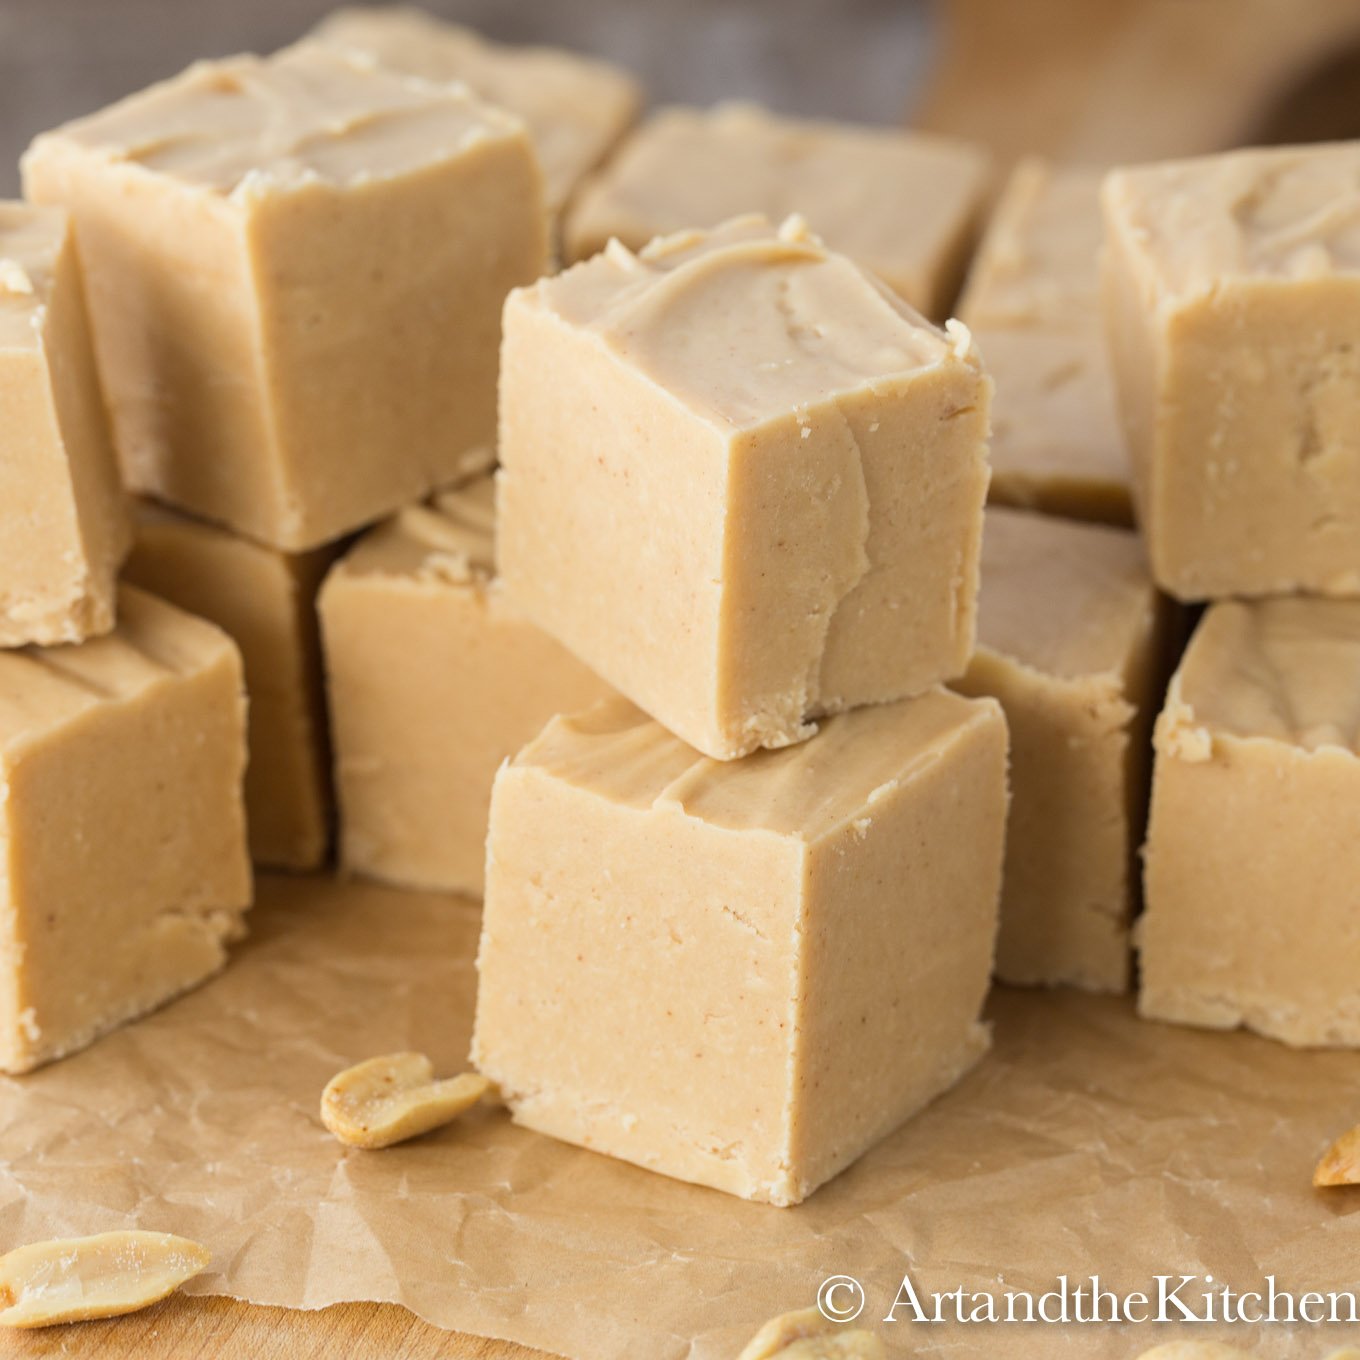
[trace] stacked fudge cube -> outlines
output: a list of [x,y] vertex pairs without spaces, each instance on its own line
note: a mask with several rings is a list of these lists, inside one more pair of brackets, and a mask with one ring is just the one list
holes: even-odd
[[1360,214],[1356,201],[1360,144],[1247,151],[1117,171],[1104,182],[1106,319],[1132,458],[1138,513],[1158,584],[1180,600],[1208,603],[1157,721],[1155,777],[1146,855],[1146,911],[1140,926],[1141,1010],[1149,1017],[1224,1028],[1243,1026],[1297,1045],[1360,1045],[1360,901],[1354,852],[1360,830],[1360,747],[1356,721],[1360,674]]
[[[252,896],[251,862],[315,868],[327,855],[330,817],[316,590],[351,532],[490,463],[502,301],[544,270],[549,227],[537,154],[523,121],[478,99],[463,86],[391,71],[362,56],[319,44],[207,64],[37,139],[23,163],[26,204],[0,209],[0,376],[10,417],[1,437],[16,494],[8,497],[0,575],[0,724],[6,937],[0,1003],[0,1068],[21,1071],[63,1054],[200,981],[220,967]],[[130,516],[124,486],[140,499]]]
[[618,696],[552,722],[499,772],[491,800],[474,1061],[499,1083],[520,1123],[670,1174],[773,1204],[795,1204],[964,1073],[986,1047],[979,1015],[992,970],[1006,810],[1006,727],[998,704],[941,687],[967,667],[973,648],[990,385],[966,330],[935,328],[861,266],[830,250],[795,217],[778,226],[754,217],[661,238],[635,253],[616,241],[588,261],[509,296],[502,354],[498,558],[503,588],[525,614],[617,689]]

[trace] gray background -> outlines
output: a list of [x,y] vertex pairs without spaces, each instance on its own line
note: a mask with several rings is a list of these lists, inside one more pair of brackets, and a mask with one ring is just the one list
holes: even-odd
[[[880,122],[898,122],[919,88],[933,52],[933,23],[927,0],[674,0],[666,5],[634,0],[423,0],[421,7],[474,26],[492,37],[575,47],[607,56],[638,73],[654,99],[706,103],[722,97],[748,97],[785,111]],[[18,192],[16,160],[34,134],[177,72],[196,58],[275,49],[297,38],[337,4],[329,0],[0,0],[0,195]]]

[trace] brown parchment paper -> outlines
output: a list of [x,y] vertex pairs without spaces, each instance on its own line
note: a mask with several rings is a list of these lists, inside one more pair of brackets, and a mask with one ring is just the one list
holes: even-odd
[[[1273,1270],[1286,1288],[1328,1290],[1360,1287],[1360,1191],[1314,1192],[1310,1169],[1332,1136],[1360,1118],[1360,1054],[1293,1052],[1250,1036],[1200,1033],[1136,1021],[1128,1001],[1002,991],[992,1002],[996,1050],[961,1086],[797,1210],[773,1210],[673,1182],[518,1129],[494,1110],[395,1150],[346,1152],[321,1129],[316,1110],[323,1082],[352,1060],[403,1047],[425,1050],[448,1072],[462,1068],[470,1032],[478,908],[468,902],[313,879],[265,878],[248,940],[222,978],[52,1069],[0,1084],[0,1245],[132,1225],[187,1234],[212,1248],[215,1267],[191,1288],[261,1303],[313,1308],[348,1300],[395,1300],[443,1327],[511,1340],[581,1360],[730,1360],[766,1316],[809,1303],[824,1276],[854,1275],[868,1294],[866,1320],[884,1314],[907,1270],[920,1289],[1050,1288],[1060,1272],[1140,1289],[1158,1273],[1206,1274],[1245,1289]],[[882,1330],[895,1356],[1125,1359],[1173,1337],[1217,1335],[1252,1347],[1266,1360],[1318,1356],[1354,1337],[1354,1328],[923,1326],[904,1321]]]

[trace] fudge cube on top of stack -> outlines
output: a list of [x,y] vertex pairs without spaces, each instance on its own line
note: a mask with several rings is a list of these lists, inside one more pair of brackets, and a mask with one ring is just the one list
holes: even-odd
[[1105,273],[1107,324],[1135,474],[1139,518],[1159,585],[1184,600],[1308,591],[1345,596],[1360,593],[1360,197],[1360,141],[1316,147],[1253,150],[1111,172],[1103,193],[1108,236]]
[[794,218],[777,230],[760,218],[744,218],[713,231],[665,237],[636,256],[620,245],[508,299],[501,379],[499,568],[512,601],[622,693],[703,753],[723,760],[804,739],[817,715],[914,694],[965,669],[973,647],[990,384],[964,328],[936,329],[850,259],[831,253]]
[[147,502],[135,507],[136,538],[123,578],[224,629],[240,648],[248,694],[249,761],[244,783],[252,858],[261,865],[298,870],[316,868],[324,862],[329,844],[330,802],[326,732],[316,608],[317,590],[334,554],[330,548],[290,554]]
[[984,210],[992,173],[987,155],[970,144],[898,130],[786,118],[748,104],[723,104],[709,110],[673,108],[657,111],[583,188],[567,216],[564,232],[567,259],[577,261],[601,250],[612,237],[636,251],[656,237],[691,228],[709,229],[743,213],[760,213],[777,222],[792,214],[803,214],[830,246],[875,272],[913,306],[933,318],[943,319],[955,296]]
[[552,723],[497,776],[492,803],[473,1061],[502,1086],[518,1123],[683,1179],[780,1206],[799,1202],[962,1075],[987,1047],[979,1015],[991,972],[1006,809],[1006,727],[998,705],[935,690],[913,699],[836,716],[808,743],[731,762],[708,761],[620,698]]
[[532,739],[553,715],[589,705],[611,693],[608,686],[565,649],[517,613],[493,576],[494,482],[489,476],[404,511],[370,531],[329,573],[320,597],[340,818],[340,858],[344,868],[398,884],[481,895],[483,885],[484,847],[492,784],[499,765]]
[[501,305],[508,290],[539,275],[547,254],[541,173],[522,122],[477,100],[462,86],[421,81],[323,48],[302,46],[266,59],[243,57],[208,63],[37,139],[23,160],[27,196],[71,209],[86,277],[94,335],[124,477],[132,488],[284,549],[310,549],[387,513],[458,476],[468,458],[493,443]]
[[1066,522],[993,506],[988,510],[984,531],[977,653],[956,689],[999,699],[1010,728],[1012,789],[996,972],[1007,983],[1073,985],[1095,991],[1124,991],[1129,986],[1132,950],[1130,931],[1138,881],[1136,849],[1142,835],[1151,761],[1149,738],[1168,669],[1166,650],[1174,632],[1169,604],[1154,587],[1138,536],[1117,527]]
[[1360,1046],[1360,601],[1281,598],[1250,602],[1224,601],[1209,607],[1187,650],[1157,723],[1154,787],[1146,851],[1146,911],[1138,926],[1143,1016],[1219,1028],[1245,1027],[1298,1046]]
[[972,330],[997,387],[990,452],[993,471],[990,500],[1073,518],[1126,525],[1132,523],[1131,474],[1102,327],[1099,260],[1103,236],[1098,173],[1028,160],[1016,168],[988,227],[968,279],[958,314]]
[[326,17],[309,35],[309,41],[367,55],[388,68],[435,81],[463,80],[477,96],[522,118],[530,130],[543,172],[546,206],[551,215],[559,214],[580,182],[602,159],[636,117],[642,101],[640,86],[624,70],[603,61],[564,50],[493,43],[474,31],[442,21],[415,8],[398,7],[341,9]]
[[76,645],[0,652],[0,1070],[18,1073],[59,1057],[204,980],[223,966],[226,943],[239,936],[252,891],[241,794],[245,754],[242,673],[238,650],[218,628],[128,586],[117,599],[118,624],[111,634]]
[[90,339],[79,262],[65,212],[15,203],[0,203],[0,470],[5,492],[0,507],[0,647],[73,642],[108,631],[113,625],[116,575],[130,538],[127,512],[117,475]]

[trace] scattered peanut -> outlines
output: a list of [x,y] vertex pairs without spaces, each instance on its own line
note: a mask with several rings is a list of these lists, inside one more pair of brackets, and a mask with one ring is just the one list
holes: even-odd
[[404,1052],[369,1059],[339,1073],[327,1084],[321,1099],[321,1119],[329,1131],[345,1145],[367,1149],[385,1148],[449,1123],[495,1090],[491,1081],[476,1073],[466,1073],[450,1079],[434,1080],[432,1062],[423,1054]]
[[863,1329],[850,1329],[830,1321],[816,1307],[781,1315],[766,1323],[739,1355],[738,1360],[886,1360],[886,1351],[880,1339]]
[[1218,1342],[1201,1340],[1191,1340],[1164,1343],[1142,1353],[1137,1360],[1254,1360],[1249,1354],[1235,1347]]
[[1356,1126],[1336,1140],[1318,1164],[1313,1175],[1313,1185],[1319,1187],[1330,1187],[1360,1184],[1360,1126]]
[[0,1258],[0,1326],[28,1328],[117,1316],[140,1310],[159,1302],[206,1268],[212,1258],[206,1248],[189,1239],[155,1232],[124,1230],[80,1238],[54,1240],[19,1247]]

